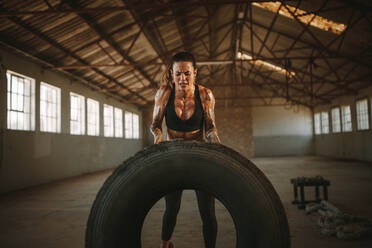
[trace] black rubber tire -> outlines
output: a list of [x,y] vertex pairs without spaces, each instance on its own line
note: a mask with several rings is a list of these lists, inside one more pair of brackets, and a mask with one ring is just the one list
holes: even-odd
[[196,142],[172,141],[154,145],[139,152],[119,166],[106,181],[98,193],[92,207],[86,228],[86,248],[141,248],[141,231],[144,220],[151,207],[164,195],[175,190],[184,189],[196,189],[209,192],[222,202],[232,216],[236,230],[236,247],[241,248],[253,247],[258,248],[290,248],[289,228],[285,212],[279,197],[271,184],[261,171],[250,161],[238,153],[229,148],[219,144],[212,144]]

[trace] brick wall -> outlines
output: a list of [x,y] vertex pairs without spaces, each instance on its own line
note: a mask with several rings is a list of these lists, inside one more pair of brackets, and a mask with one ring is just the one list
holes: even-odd
[[222,144],[232,148],[248,158],[254,157],[253,131],[252,124],[252,113],[250,107],[216,107],[215,111],[216,117],[216,123],[220,138]]

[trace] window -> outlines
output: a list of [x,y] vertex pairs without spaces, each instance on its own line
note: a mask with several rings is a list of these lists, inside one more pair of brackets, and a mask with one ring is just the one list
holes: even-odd
[[329,132],[329,119],[328,112],[322,112],[321,115],[321,132],[324,134],[328,134]]
[[85,98],[82,96],[72,92],[70,94],[70,111],[71,109],[70,115],[71,113],[70,120],[70,133],[76,135],[84,135],[85,133]]
[[115,122],[115,137],[123,137],[123,120],[122,115],[123,117],[122,110],[118,108],[115,108],[114,114]]
[[356,102],[356,106],[357,124],[357,130],[365,130],[369,129],[369,124],[368,105],[368,101],[367,99],[363,99]]
[[321,128],[320,121],[320,113],[316,113],[315,115],[314,113],[314,130],[316,135],[321,134],[321,131],[320,126]]
[[7,73],[7,128],[17,130],[35,130],[35,80],[14,72],[8,70]]
[[40,131],[45,132],[49,132],[60,133],[61,131],[61,89],[43,82],[41,82],[40,87]]
[[352,130],[352,126],[351,113],[350,106],[348,105],[346,106],[342,106],[341,108],[342,126],[342,131],[345,132],[351,132]]
[[104,116],[104,136],[107,137],[113,137],[114,131],[113,114],[113,107],[109,105],[104,104],[103,114]]
[[332,131],[333,133],[337,133],[341,132],[341,128],[340,113],[340,108],[336,107],[338,108],[334,108],[331,110],[332,120]]
[[133,132],[132,117],[132,113],[126,111],[125,114],[125,138],[129,139],[133,138]]
[[139,116],[136,114],[129,112],[126,111],[125,114],[125,137],[129,139],[139,139]]
[[123,123],[122,110],[118,108],[113,108],[113,106],[108,105],[104,104],[104,136],[107,137],[123,137]]
[[99,115],[99,102],[89,98],[87,100],[87,134],[93,136],[98,136],[99,134],[99,122],[100,124]]
[[135,139],[139,139],[139,117],[138,115],[133,113],[132,118],[133,116],[133,138]]

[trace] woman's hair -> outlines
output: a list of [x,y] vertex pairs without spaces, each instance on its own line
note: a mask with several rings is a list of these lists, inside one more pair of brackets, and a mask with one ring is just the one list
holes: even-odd
[[173,88],[173,84],[172,69],[175,62],[191,62],[195,70],[196,68],[196,62],[194,57],[191,53],[187,52],[179,52],[173,56],[168,66],[166,71],[164,72],[162,80],[166,85],[172,88]]

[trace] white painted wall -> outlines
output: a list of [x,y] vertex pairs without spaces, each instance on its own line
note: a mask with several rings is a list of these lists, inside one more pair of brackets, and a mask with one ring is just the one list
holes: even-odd
[[312,135],[312,114],[310,109],[300,106],[295,106],[287,109],[281,106],[273,106],[271,107],[256,107],[252,108],[253,114],[253,132],[254,136],[265,136],[288,135]]
[[[142,139],[130,140],[122,138],[109,138],[103,137],[103,103],[109,104],[116,107],[133,112],[139,114],[140,124],[140,131],[142,124],[142,111],[133,105],[128,105],[91,90],[77,81],[72,80],[63,74],[44,69],[39,65],[22,56],[0,49],[0,148],[0,193],[6,192],[69,177],[115,167],[136,152],[142,149]],[[6,69],[20,73],[36,80],[36,131],[24,131],[8,130],[6,124],[6,79],[5,75]],[[84,135],[70,135],[70,91],[92,98],[100,102],[100,136],[96,137]],[[54,85],[61,88],[61,102],[62,106],[61,117],[61,134],[39,132],[39,87],[41,81]]]
[[300,106],[295,106],[288,108],[281,106],[272,106],[268,107],[252,107],[253,128],[254,148],[255,156],[273,156],[296,155],[307,155],[313,153],[313,144],[312,135],[313,131],[312,122],[312,113],[310,109]]

